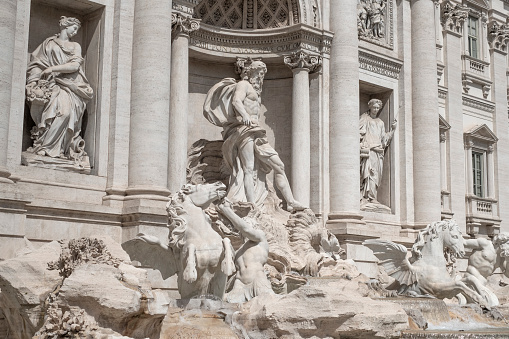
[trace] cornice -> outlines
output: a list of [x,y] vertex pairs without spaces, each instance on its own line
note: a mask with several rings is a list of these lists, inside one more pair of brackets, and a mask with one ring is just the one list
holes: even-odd
[[403,63],[396,59],[390,59],[385,56],[372,54],[368,52],[363,50],[359,50],[359,68],[365,70],[395,79],[399,79],[399,76],[401,69]]
[[464,106],[466,106],[481,110],[486,112],[493,113],[495,112],[495,104],[492,103],[485,100],[477,99],[473,97],[464,95],[462,97],[462,102]]

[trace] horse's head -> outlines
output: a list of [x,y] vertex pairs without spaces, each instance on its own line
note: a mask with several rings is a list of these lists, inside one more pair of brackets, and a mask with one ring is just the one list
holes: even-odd
[[493,239],[493,243],[498,255],[501,257],[509,257],[509,233],[501,233],[496,235]]
[[203,184],[193,185],[189,184],[185,185],[180,191],[187,196],[193,203],[195,205],[203,209],[207,208],[211,203],[222,198],[226,195],[226,187],[222,182],[218,182],[211,184]]
[[443,234],[442,238],[443,240],[444,247],[452,251],[456,256],[461,257],[466,253],[464,247],[462,234],[460,229],[457,223],[453,220],[444,220],[440,222],[438,224],[437,230]]
[[[456,257],[462,257],[465,253],[462,235],[458,224],[453,220],[444,220],[439,222],[434,222],[430,224],[424,229],[420,231],[412,248],[412,255],[415,260],[422,257],[422,250],[427,244],[429,245],[434,241],[441,239],[441,241],[443,248],[448,248]],[[438,251],[443,255],[442,250]]]

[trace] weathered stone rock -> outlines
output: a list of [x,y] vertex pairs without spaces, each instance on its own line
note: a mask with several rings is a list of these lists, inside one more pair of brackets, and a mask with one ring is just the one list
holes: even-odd
[[322,338],[328,337],[337,338],[387,338],[398,337],[401,331],[408,328],[408,317],[402,308],[398,305],[365,297],[359,290],[365,284],[359,280],[324,279],[316,286],[304,286],[285,296],[276,296],[272,298],[256,298],[243,305],[241,312],[234,315],[233,321],[243,326],[251,338],[308,338],[313,335]]
[[59,242],[52,242],[32,252],[0,263],[0,306],[11,329],[16,329],[16,333],[10,333],[11,337],[16,339],[20,338],[31,338],[37,328],[42,325],[42,321],[43,303],[49,293],[53,292],[61,282],[62,278],[57,271],[48,271],[47,266],[50,261],[57,260],[60,255],[61,248]]

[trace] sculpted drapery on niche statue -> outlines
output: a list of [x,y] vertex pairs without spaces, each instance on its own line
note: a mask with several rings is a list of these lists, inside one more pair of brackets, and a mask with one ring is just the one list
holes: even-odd
[[81,67],[84,60],[81,54],[81,46],[76,42],[69,41],[75,36],[81,25],[80,21],[75,18],[62,16],[59,22],[60,32],[56,35],[48,38],[31,53],[27,71],[27,79],[26,92],[32,118],[36,124],[31,132],[34,141],[33,146],[26,151],[30,153],[34,153],[39,156],[44,156],[72,161],[79,166],[87,166],[83,162],[88,162],[84,148],[84,141],[80,136],[83,115],[86,108],[86,104],[93,96],[93,91]]
[[377,199],[378,188],[381,182],[383,170],[383,164],[385,151],[392,139],[397,123],[396,119],[392,124],[390,132],[386,132],[384,122],[377,116],[382,107],[382,101],[378,99],[371,99],[368,103],[369,110],[361,115],[359,124],[360,132],[360,178],[361,206],[368,204],[380,205]]
[[266,65],[262,61],[247,59],[240,65],[241,80],[237,82],[234,78],[228,78],[224,79],[209,90],[204,105],[204,115],[211,124],[223,127],[222,137],[224,141],[222,149],[226,165],[230,168],[231,173],[227,197],[233,202],[251,202],[261,206],[268,193],[266,175],[273,169],[275,173],[275,183],[286,201],[289,210],[303,210],[305,207],[294,199],[287,177],[284,170],[284,165],[278,154],[268,142],[266,132],[258,123],[261,107],[261,94],[264,77],[267,71]]

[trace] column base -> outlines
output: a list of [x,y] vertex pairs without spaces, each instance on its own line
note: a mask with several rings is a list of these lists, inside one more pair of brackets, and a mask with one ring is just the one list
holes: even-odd
[[166,205],[167,201],[150,199],[138,196],[124,200],[122,214],[122,243],[132,239],[139,233],[143,233],[156,236],[161,240],[168,239],[168,234],[169,230],[167,226],[168,220],[166,209]]
[[171,193],[168,188],[164,188],[153,186],[133,186],[125,189],[125,200],[140,199],[157,200],[164,201],[168,201]]

